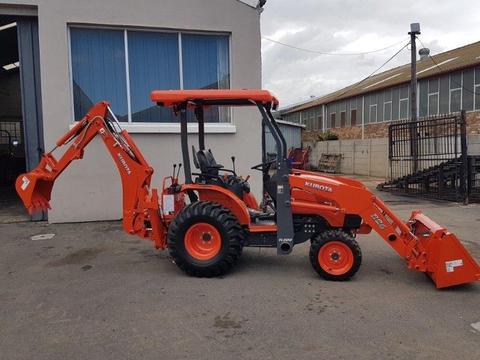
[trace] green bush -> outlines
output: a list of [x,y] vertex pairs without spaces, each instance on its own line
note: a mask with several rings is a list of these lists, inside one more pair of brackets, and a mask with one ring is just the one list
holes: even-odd
[[339,139],[338,135],[330,131],[326,131],[326,132],[318,134],[317,137],[317,141],[324,141],[333,140],[337,140]]

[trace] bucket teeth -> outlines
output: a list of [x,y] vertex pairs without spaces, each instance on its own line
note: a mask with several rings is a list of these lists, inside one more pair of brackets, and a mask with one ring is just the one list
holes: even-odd
[[20,175],[17,180],[16,185],[17,192],[22,200],[29,214],[44,211],[50,209],[49,201],[50,199],[53,183],[42,170],[36,169],[32,171],[32,172]]
[[45,211],[51,209],[49,202],[50,201],[48,201],[44,199],[38,199],[34,201],[32,201],[32,204],[28,209],[29,214],[31,215],[37,212],[40,212]]

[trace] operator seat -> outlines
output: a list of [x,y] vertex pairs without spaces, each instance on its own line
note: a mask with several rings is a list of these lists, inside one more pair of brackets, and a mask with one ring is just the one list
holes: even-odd
[[223,165],[217,163],[210,149],[208,150],[200,150],[196,153],[198,160],[200,169],[202,174],[205,174],[214,176],[218,176],[219,174],[219,169],[223,169]]
[[[192,144],[192,150],[195,155],[194,162],[196,167],[200,169],[201,174],[197,181],[205,182],[206,184],[217,185],[228,189],[241,199],[243,199],[243,191],[245,191],[245,186],[243,183],[236,181],[237,177],[233,175],[220,175],[219,171],[225,167],[221,164],[218,164],[215,159],[211,150],[202,150],[196,151],[194,146]],[[195,157],[198,161],[198,165],[195,161]]]

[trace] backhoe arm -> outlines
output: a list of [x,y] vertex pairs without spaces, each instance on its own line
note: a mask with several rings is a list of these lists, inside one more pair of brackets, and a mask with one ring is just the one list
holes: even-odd
[[[154,241],[157,248],[165,248],[165,228],[159,215],[158,194],[156,189],[150,190],[150,184],[153,171],[131,138],[126,130],[122,130],[107,102],[103,101],[92,107],[86,116],[56,142],[56,146],[51,152],[44,154],[38,166],[30,172],[19,176],[16,182],[16,189],[24,204],[30,213],[44,209],[49,209],[52,188],[55,181],[71,162],[78,159],[82,159],[85,147],[99,134],[116,165],[121,178],[123,194],[123,225],[126,232],[140,236],[150,238]],[[70,144],[58,161],[52,154],[58,147]]]

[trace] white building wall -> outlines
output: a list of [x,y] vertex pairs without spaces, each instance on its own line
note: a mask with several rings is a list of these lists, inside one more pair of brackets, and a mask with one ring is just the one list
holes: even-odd
[[[99,25],[143,27],[225,32],[231,33],[230,55],[231,59],[231,88],[261,88],[261,60],[260,15],[256,9],[234,0],[140,0],[134,1],[98,0],[94,1],[62,0],[2,0],[2,4],[13,4],[38,5],[38,10],[43,121],[45,146],[47,150],[53,148],[56,139],[67,131],[72,122],[73,114],[69,64],[68,23]],[[120,180],[113,163],[103,146],[97,139],[88,146],[83,160],[74,162],[57,181],[53,190],[49,222],[66,222],[115,219],[121,218],[121,189]],[[233,113],[235,133],[207,134],[207,146],[212,148],[219,164],[229,165],[231,154],[237,157],[237,168],[241,174],[251,174],[252,189],[258,197],[261,193],[261,178],[258,172],[250,170],[250,166],[261,161],[261,126],[257,109],[235,109]],[[150,134],[134,133],[133,138],[155,171],[151,186],[160,187],[162,177],[170,175],[172,162],[181,162],[179,134],[154,133]]]

